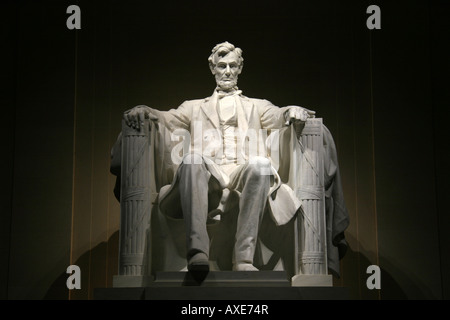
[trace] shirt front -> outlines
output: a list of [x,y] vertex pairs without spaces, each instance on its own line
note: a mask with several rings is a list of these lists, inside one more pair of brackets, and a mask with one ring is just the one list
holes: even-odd
[[220,121],[220,126],[222,137],[222,145],[223,149],[221,162],[219,164],[227,175],[229,175],[238,167],[237,158],[237,145],[238,123],[236,108],[236,99],[240,98],[236,93],[221,97],[219,96],[217,107]]

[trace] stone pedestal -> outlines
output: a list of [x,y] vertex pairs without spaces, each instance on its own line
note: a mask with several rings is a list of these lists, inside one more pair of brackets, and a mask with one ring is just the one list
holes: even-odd
[[159,272],[155,274],[155,278],[148,282],[146,286],[106,288],[99,288],[94,290],[94,299],[99,300],[223,300],[334,300],[349,299],[349,293],[347,288],[341,287],[317,286],[317,282],[314,282],[314,287],[307,287],[307,278],[299,278],[304,286],[292,286],[284,271],[235,272],[228,271],[217,271],[202,275],[185,272]]
[[297,275],[293,277],[292,276],[291,285],[294,287],[331,287],[333,286],[333,282],[332,275],[316,274],[307,274],[305,275]]
[[249,272],[242,271],[238,272],[230,271],[214,271],[203,275],[201,274],[193,274],[189,272],[157,272],[152,286],[163,287],[185,287],[189,286],[210,287],[236,287],[240,288],[247,287],[289,287],[290,283],[287,277],[286,272],[282,271],[260,271],[256,272],[248,271]]

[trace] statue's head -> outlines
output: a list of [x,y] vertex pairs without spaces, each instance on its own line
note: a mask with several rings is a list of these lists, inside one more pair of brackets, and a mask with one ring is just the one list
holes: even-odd
[[238,77],[242,70],[243,66],[242,50],[228,42],[224,42],[217,45],[213,48],[212,53],[208,58],[210,70],[215,77],[217,85],[221,90],[227,91],[237,86]]

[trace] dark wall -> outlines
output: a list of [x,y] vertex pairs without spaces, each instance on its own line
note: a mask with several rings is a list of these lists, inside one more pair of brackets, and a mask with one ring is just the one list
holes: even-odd
[[7,290],[9,268],[11,216],[12,208],[12,189],[13,183],[14,155],[15,102],[16,82],[16,14],[16,9],[12,2],[5,2],[4,7],[9,14],[1,21],[1,38],[3,39],[2,62],[2,71],[0,75],[1,88],[0,101],[3,122],[0,128],[0,135],[4,137],[2,147],[3,152],[0,158],[0,168],[2,168],[0,178],[2,185],[0,196],[0,299],[6,299],[8,295]]
[[448,77],[450,70],[449,49],[450,20],[446,18],[446,14],[450,9],[450,3],[443,1],[432,1],[430,8],[430,16],[429,18],[431,31],[430,42],[431,78],[431,98],[433,109],[434,158],[435,164],[436,190],[436,197],[438,212],[438,219],[437,217],[439,241],[442,284],[443,298],[450,299],[450,274],[445,271],[450,270],[450,234],[447,229],[450,225],[450,218],[448,206],[448,195],[450,191],[450,187],[448,181],[450,181],[450,153],[447,147],[450,136],[450,132],[447,122],[450,116],[448,104],[450,100],[450,90],[448,90],[449,82]]
[[436,199],[435,153],[432,84],[431,72],[436,67],[431,56],[431,39],[433,31],[430,24],[434,18],[430,13],[429,3],[422,2],[394,3],[385,1],[380,4],[383,10],[382,30],[372,33],[372,75],[373,87],[372,94],[374,131],[375,169],[377,202],[379,257],[384,276],[381,294],[381,298],[417,298],[434,299],[443,297],[441,284],[442,278],[440,260],[441,255],[447,255],[441,249],[439,241],[438,214]]
[[[6,147],[10,150],[5,154],[15,160],[4,173],[11,175],[13,180],[7,178],[6,182],[10,184],[10,202],[2,200],[2,206],[6,204],[5,210],[2,209],[2,230],[6,229],[2,239],[2,296],[11,299],[42,299],[47,293],[50,286],[69,265],[71,226],[72,184],[74,80],[75,42],[75,34],[69,32],[65,26],[65,6],[64,2],[28,2],[24,1],[12,4],[8,11],[2,10],[10,23],[4,30],[16,29],[12,39],[6,38],[8,42],[13,42],[9,59],[6,65],[7,70],[15,69],[7,84],[12,95],[7,103],[2,105],[2,112],[7,111],[7,118],[1,116],[8,129],[7,137],[14,137],[6,141]],[[56,297],[64,299],[68,297],[67,291],[63,286]],[[9,244],[8,251],[3,254],[3,244]],[[9,220],[8,213],[12,213]]]
[[[68,298],[65,270],[70,263],[79,264],[83,271],[82,290],[71,293],[73,299],[91,298],[93,287],[109,286],[117,264],[118,205],[112,196],[113,177],[109,173],[109,150],[119,132],[121,112],[140,103],[164,110],[179,106],[184,100],[210,96],[215,84],[207,65],[207,58],[214,44],[227,40],[244,49],[244,69],[238,84],[246,96],[265,98],[277,105],[299,104],[315,110],[331,131],[337,144],[345,197],[351,218],[348,236],[350,248],[342,263],[342,276],[335,284],[348,286],[354,299],[420,298],[431,299],[449,298],[449,278],[445,272],[449,266],[448,218],[445,201],[449,174],[444,150],[447,143],[446,121],[448,96],[446,86],[448,23],[443,22],[446,5],[438,1],[378,1],[382,14],[382,29],[369,31],[366,27],[368,1],[266,2],[254,1],[232,4],[195,1],[154,3],[147,1],[77,1],[82,11],[82,30],[70,31],[65,26],[67,1],[23,1],[8,8],[13,14],[3,21],[6,42],[11,49],[6,54],[6,94],[1,107],[11,121],[1,128],[8,138],[4,143],[9,157],[2,157],[3,179],[9,185],[2,194],[0,297],[12,299]],[[372,263],[382,267],[382,290],[372,292],[365,287],[366,269]]]

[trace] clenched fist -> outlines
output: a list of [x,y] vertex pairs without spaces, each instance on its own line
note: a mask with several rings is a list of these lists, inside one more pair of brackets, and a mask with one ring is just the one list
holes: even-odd
[[285,115],[286,121],[286,125],[288,125],[297,120],[298,121],[305,122],[309,118],[314,118],[315,116],[315,111],[309,110],[305,108],[298,106],[287,106],[290,108],[286,111]]
[[132,127],[138,130],[140,130],[140,129],[143,124],[145,119],[156,120],[158,120],[157,116],[153,113],[153,110],[149,107],[145,105],[139,105],[129,110],[124,112],[123,118],[128,126]]

